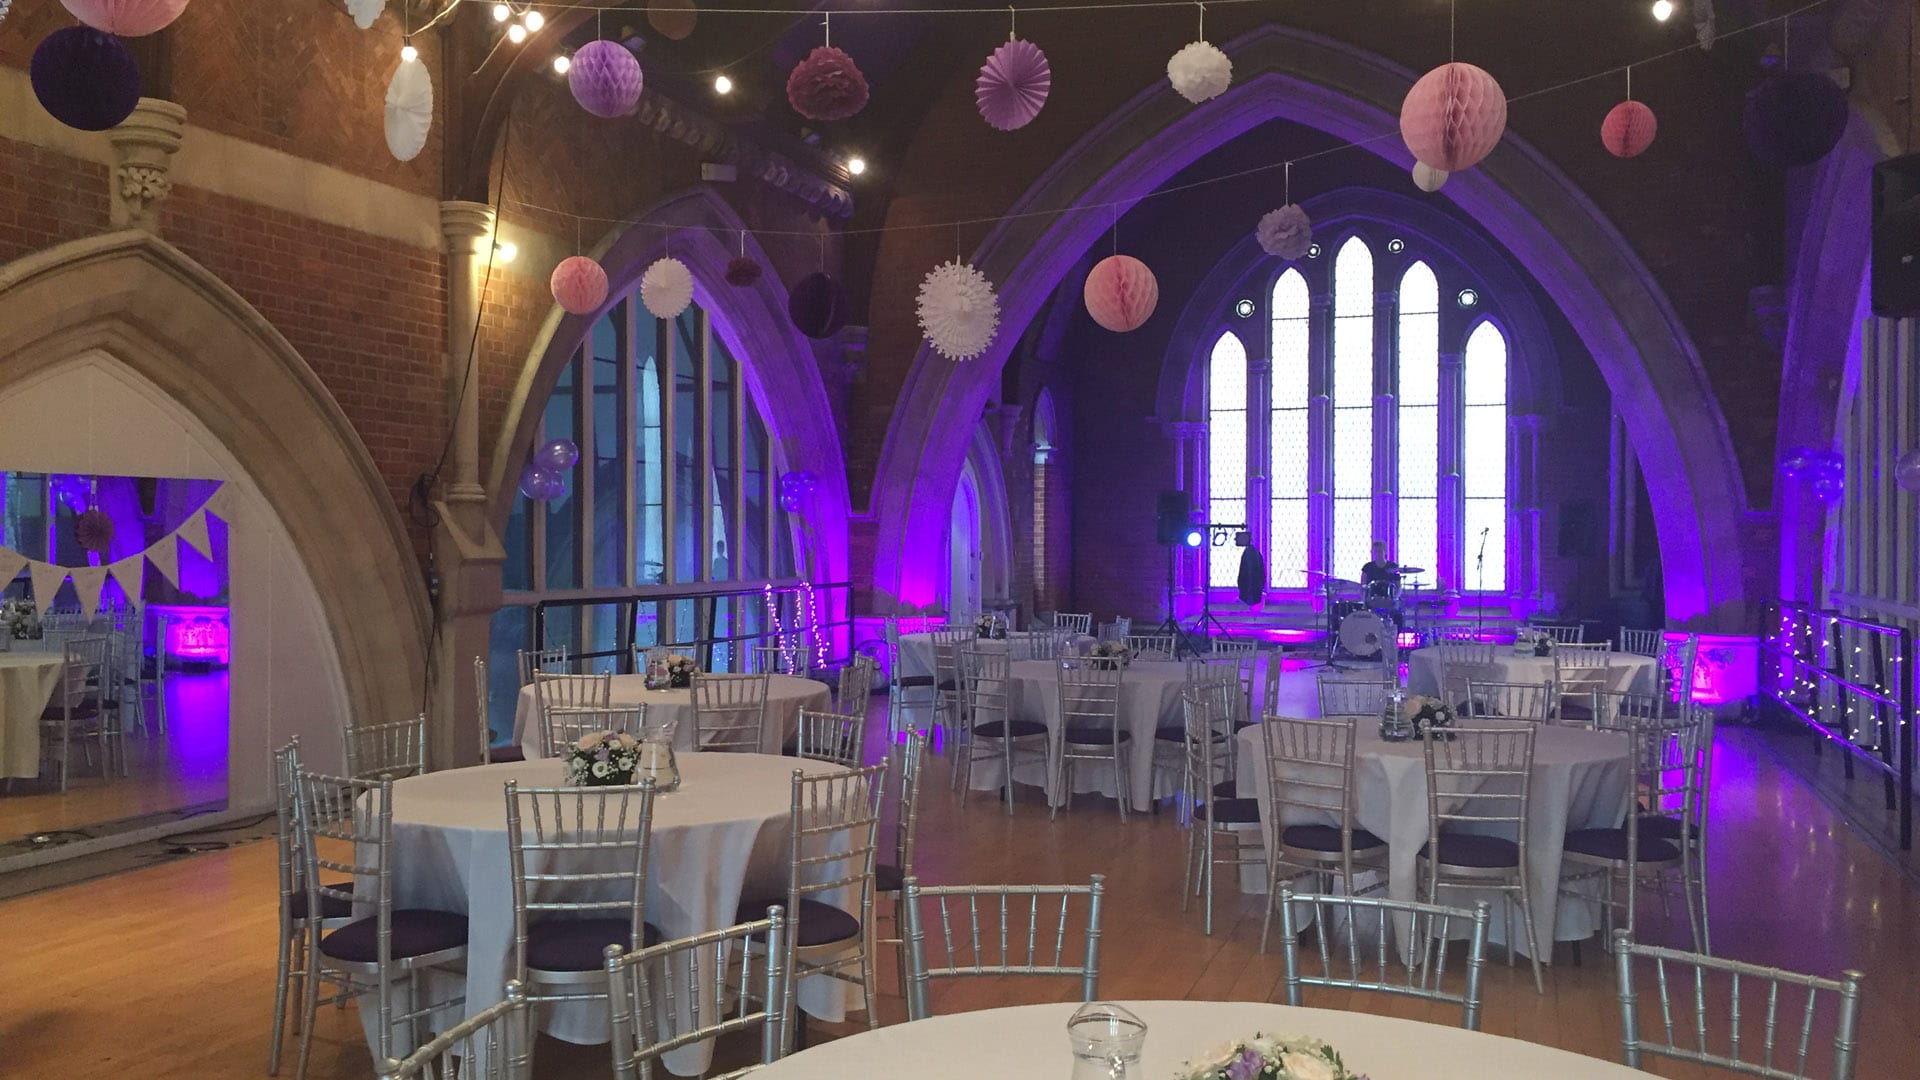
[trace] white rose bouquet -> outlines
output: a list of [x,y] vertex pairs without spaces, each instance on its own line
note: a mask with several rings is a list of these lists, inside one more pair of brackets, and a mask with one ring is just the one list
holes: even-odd
[[564,761],[567,782],[576,786],[628,786],[636,783],[641,761],[639,740],[628,734],[603,731],[585,735],[568,748]]
[[1127,666],[1131,657],[1130,651],[1123,642],[1108,640],[1096,642],[1088,655],[1096,661],[1096,665],[1110,669]]
[[1189,1064],[1178,1080],[1368,1080],[1346,1068],[1339,1053],[1328,1043],[1314,1038],[1257,1035],[1253,1039],[1234,1044],[1201,1064]]
[[39,633],[39,621],[34,605],[23,599],[13,599],[0,604],[0,632],[17,639],[26,639],[34,637]]
[[1006,637],[1006,626],[999,616],[991,613],[984,613],[976,617],[974,624],[974,629],[977,639],[1002,639]]

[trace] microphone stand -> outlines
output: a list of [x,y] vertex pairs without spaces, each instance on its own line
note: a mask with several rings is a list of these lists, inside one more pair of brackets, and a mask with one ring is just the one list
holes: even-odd
[[1482,635],[1485,602],[1484,589],[1484,564],[1485,550],[1491,527],[1483,528],[1476,563],[1476,591],[1478,598],[1476,613],[1475,640],[1479,641]]

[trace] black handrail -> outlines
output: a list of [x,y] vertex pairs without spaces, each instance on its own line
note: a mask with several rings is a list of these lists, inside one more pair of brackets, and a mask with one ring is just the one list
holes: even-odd
[[[810,630],[818,630],[819,638],[808,642],[817,653],[805,666],[810,669],[838,667],[850,657],[854,649],[850,582],[814,584],[798,580],[744,583],[717,583],[651,588],[644,591],[616,592],[579,591],[577,595],[543,596],[527,604],[533,615],[531,642],[545,648],[548,611],[614,605],[619,636],[614,648],[573,652],[575,661],[614,657],[620,673],[634,672],[635,629],[641,605],[694,603],[693,624],[699,633],[649,645],[696,652],[695,661],[702,669],[711,670],[715,647],[739,643],[772,644],[790,648]],[[773,600],[779,627],[767,626],[753,633],[715,633],[719,607],[715,600],[744,600],[755,603]],[[816,623],[808,617],[809,592]],[[848,612],[846,618],[832,618],[834,611]]]

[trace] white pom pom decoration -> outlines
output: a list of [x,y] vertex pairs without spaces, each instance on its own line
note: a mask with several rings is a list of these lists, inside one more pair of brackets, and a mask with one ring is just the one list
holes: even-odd
[[357,27],[363,30],[370,29],[385,8],[387,0],[346,0],[346,7]]
[[641,298],[646,309],[657,318],[671,319],[677,316],[691,304],[693,296],[693,282],[689,269],[677,259],[666,257],[655,261],[644,273],[640,285]]
[[399,161],[410,161],[419,155],[426,144],[432,123],[434,107],[434,93],[430,75],[424,62],[402,60],[397,66],[387,91],[385,101],[385,135],[391,153]]
[[1256,241],[1267,254],[1287,260],[1297,260],[1306,256],[1312,245],[1313,234],[1310,220],[1301,208],[1293,204],[1288,204],[1263,215],[1256,228]]
[[0,22],[4,22],[11,6],[12,0],[0,0]]
[[1225,53],[1206,41],[1195,41],[1185,46],[1171,57],[1167,65],[1168,78],[1176,92],[1192,103],[1199,104],[1219,95],[1227,89],[1231,81],[1232,63]]
[[1415,185],[1423,192],[1432,193],[1438,191],[1445,183],[1450,175],[1447,171],[1432,167],[1422,162],[1416,162],[1412,170],[1412,178]]
[[921,285],[918,298],[918,320],[925,336],[937,352],[956,361],[975,358],[983,353],[995,338],[999,316],[997,296],[989,280],[973,266],[955,261],[939,265],[926,276]]

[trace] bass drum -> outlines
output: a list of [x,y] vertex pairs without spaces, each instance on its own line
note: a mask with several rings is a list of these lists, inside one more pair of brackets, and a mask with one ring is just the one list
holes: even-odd
[[1359,610],[1346,614],[1339,623],[1338,640],[1341,648],[1354,657],[1363,658],[1378,657],[1390,641],[1394,632],[1388,621],[1373,611]]

